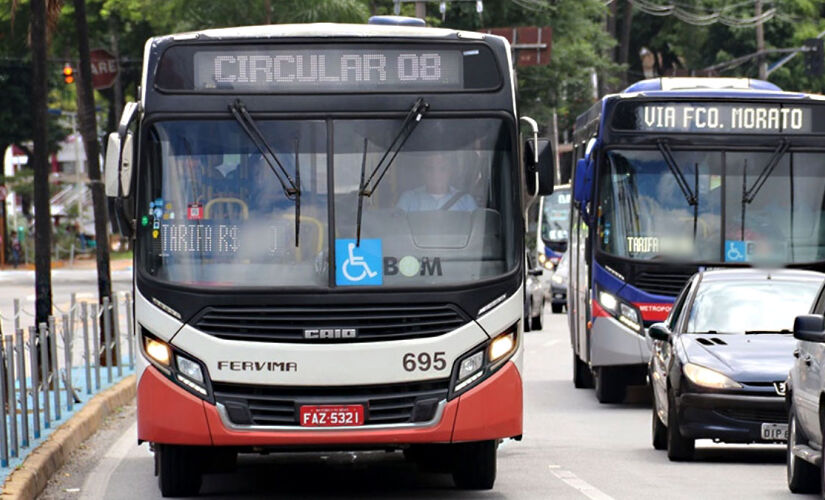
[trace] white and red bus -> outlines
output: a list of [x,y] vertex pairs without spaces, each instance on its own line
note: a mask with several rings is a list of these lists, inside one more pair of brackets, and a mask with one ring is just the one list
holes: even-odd
[[487,489],[495,484],[497,443],[522,436],[522,356],[525,208],[535,196],[552,192],[552,180],[547,180],[534,126],[526,145],[519,137],[510,46],[497,36],[415,26],[318,24],[221,29],[152,38],[146,46],[139,102],[126,107],[118,133],[110,135],[106,170],[107,194],[116,197],[117,215],[134,236],[135,326],[142,355],[137,384],[138,439],[152,444],[163,496],[197,494],[203,473],[233,462],[238,454],[298,450],[399,449],[412,459],[436,461],[452,473],[458,488]]

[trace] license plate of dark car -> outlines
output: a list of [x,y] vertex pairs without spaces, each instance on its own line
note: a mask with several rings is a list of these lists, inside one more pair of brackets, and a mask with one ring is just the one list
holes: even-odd
[[788,425],[786,424],[763,423],[761,426],[761,439],[768,441],[787,441],[788,437]]
[[305,405],[300,407],[299,417],[301,426],[314,427],[359,426],[364,424],[364,405]]

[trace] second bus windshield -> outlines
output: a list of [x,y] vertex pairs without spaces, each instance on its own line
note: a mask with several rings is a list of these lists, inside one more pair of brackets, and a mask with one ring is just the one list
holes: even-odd
[[[678,169],[673,172],[659,150],[611,150],[601,170],[599,182],[598,231],[602,250],[617,256],[645,260],[669,259],[704,262],[754,262],[777,263],[811,262],[825,259],[825,154],[789,152],[781,156],[773,169],[768,169],[774,152],[673,151],[673,158]],[[677,179],[681,174],[689,190],[680,189]],[[757,180],[761,174],[769,175],[761,188]]]

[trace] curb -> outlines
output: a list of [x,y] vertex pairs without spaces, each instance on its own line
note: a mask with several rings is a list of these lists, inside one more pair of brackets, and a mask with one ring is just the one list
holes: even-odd
[[66,462],[71,453],[89,437],[96,432],[106,417],[118,408],[126,404],[136,396],[135,375],[130,375],[108,389],[95,396],[85,404],[83,408],[55,430],[43,443],[33,450],[18,468],[10,474],[5,482],[0,499],[33,499],[43,491],[52,475]]

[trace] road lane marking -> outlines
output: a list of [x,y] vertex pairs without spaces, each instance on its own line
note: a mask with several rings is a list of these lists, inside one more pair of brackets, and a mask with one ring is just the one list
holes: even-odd
[[105,453],[99,462],[94,468],[84,482],[81,489],[84,498],[91,500],[102,499],[106,499],[106,493],[112,475],[119,465],[134,447],[136,442],[137,428],[137,424],[133,423],[127,430]]
[[554,476],[592,500],[613,500],[613,498],[580,478],[570,471],[561,469],[561,467],[557,465],[549,465],[549,470]]

